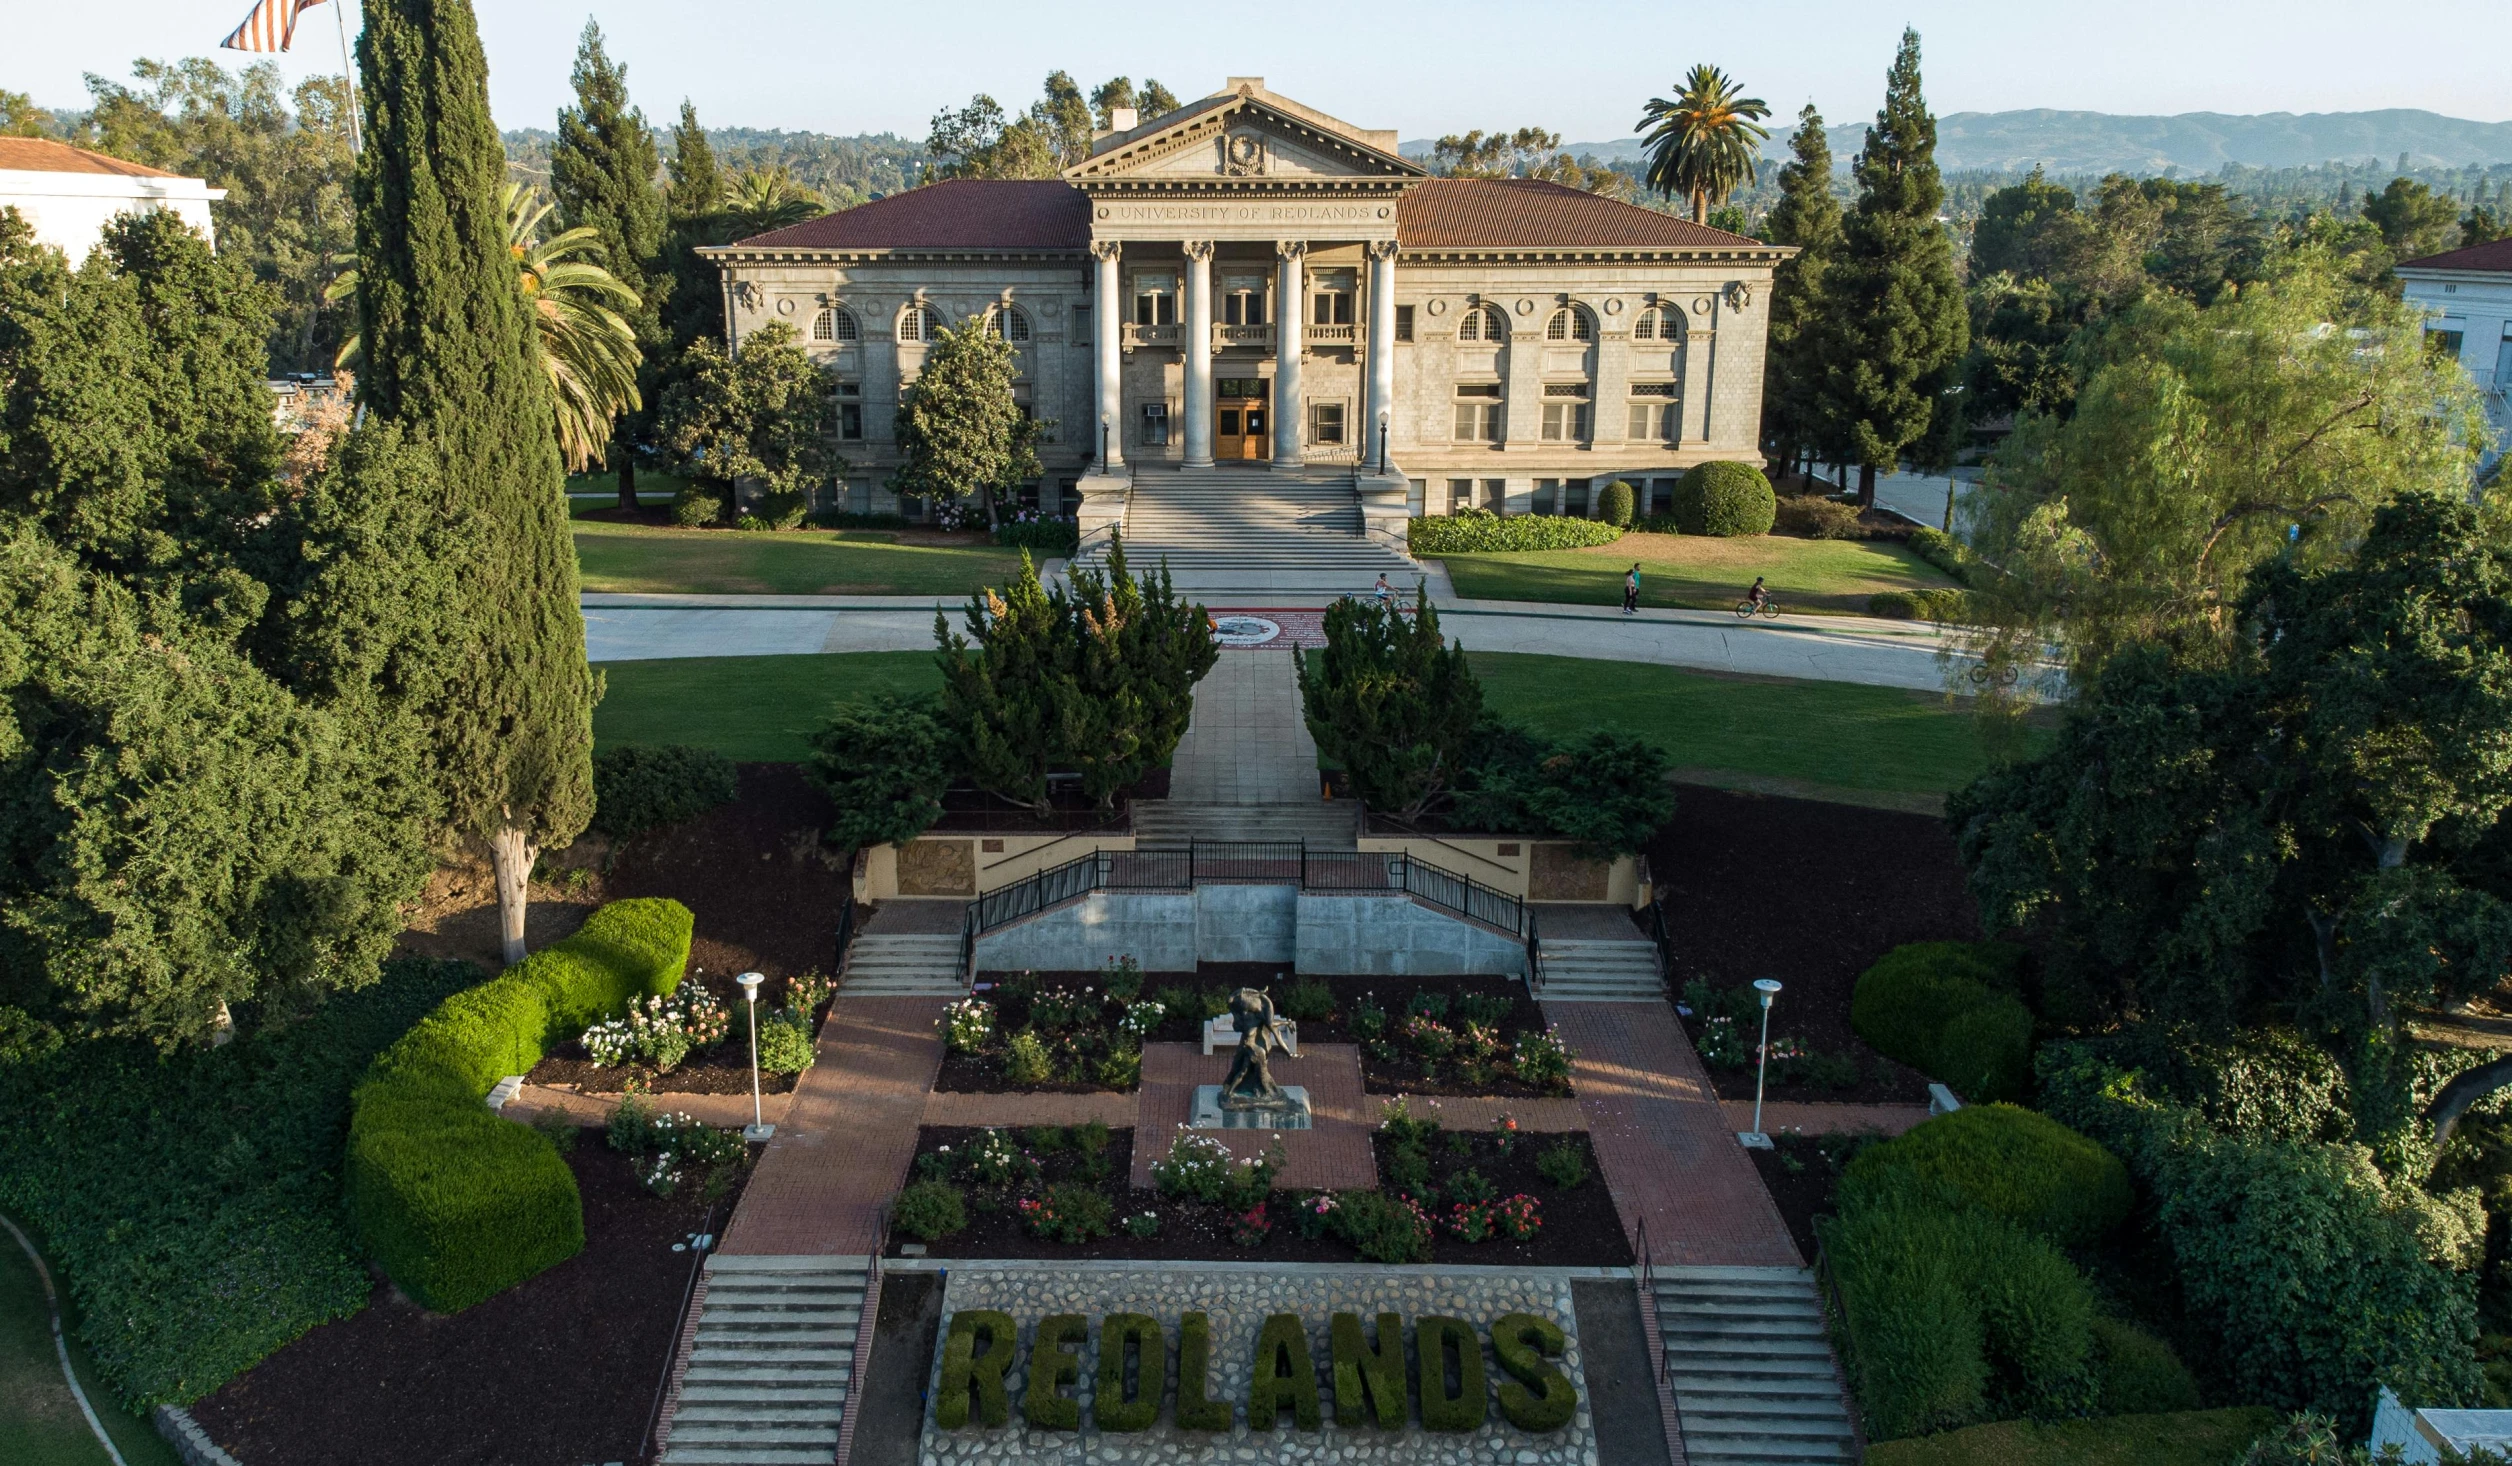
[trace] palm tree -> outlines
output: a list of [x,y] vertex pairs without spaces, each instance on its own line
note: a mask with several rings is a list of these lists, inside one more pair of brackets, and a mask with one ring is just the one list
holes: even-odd
[[785,166],[780,165],[771,169],[751,168],[727,180],[723,197],[725,216],[733,238],[747,238],[815,218],[828,211],[824,199],[794,178]]
[[1758,121],[1771,115],[1763,100],[1738,96],[1736,84],[1718,67],[1696,63],[1673,99],[1653,98],[1646,105],[1640,126],[1650,159],[1645,182],[1663,194],[1689,198],[1694,222],[1705,222],[1710,204],[1723,201],[1737,186],[1755,180],[1757,148],[1770,134]]
[[[517,265],[518,281],[534,318],[538,355],[553,390],[555,436],[570,470],[582,470],[602,463],[616,417],[643,406],[635,378],[643,356],[624,312],[633,312],[641,302],[636,292],[584,256],[602,250],[598,230],[582,226],[542,240],[536,236],[554,207],[527,184],[508,182],[501,199],[508,223],[508,247]],[[353,254],[335,257],[344,266],[326,289],[326,300],[353,298],[359,280]],[[362,333],[350,332],[342,344],[335,366],[354,373],[362,359]]]

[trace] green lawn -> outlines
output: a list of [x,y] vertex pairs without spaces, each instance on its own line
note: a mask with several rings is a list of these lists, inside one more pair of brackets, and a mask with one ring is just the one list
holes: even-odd
[[693,744],[713,748],[738,761],[793,762],[808,756],[807,740],[841,703],[864,700],[883,692],[911,695],[937,689],[941,681],[931,653],[922,651],[652,660],[604,663],[607,691],[594,716],[597,743]]
[[1473,598],[1619,606],[1624,575],[1635,560],[1641,564],[1643,606],[1730,610],[1758,576],[1764,576],[1783,611],[1864,615],[1869,597],[1880,591],[1952,586],[1954,582],[1895,542],[1814,540],[1783,536],[1720,538],[1633,533],[1612,544],[1575,550],[1453,555],[1443,558],[1459,595]]
[[2242,1407],[2166,1414],[2121,1416],[2044,1425],[2021,1421],[1981,1425],[1939,1435],[1871,1445],[1866,1458],[1870,1466],[2223,1466],[2237,1459],[2258,1436],[2276,1427],[2279,1415],[2263,1407]]
[[[0,1460],[15,1466],[109,1466],[109,1458],[95,1440],[62,1377],[39,1279],[16,1239],[0,1229]],[[73,1332],[70,1345],[81,1384],[129,1466],[173,1466],[177,1458],[148,1423],[124,1411],[102,1389]]]
[[1742,776],[1733,783],[1773,778],[1804,792],[1835,790],[1897,795],[1941,795],[1965,784],[1987,765],[1968,713],[1948,706],[1941,694],[1841,683],[1727,677],[1657,665],[1513,653],[1469,653],[1469,660],[1482,681],[1487,707],[1553,736],[1569,738],[1602,728],[1659,742],[1687,774]]
[[890,532],[799,530],[773,533],[683,529],[579,520],[572,524],[585,591],[703,594],[877,594],[965,596],[984,586],[999,585],[1017,571],[1020,552],[989,546],[901,544]]

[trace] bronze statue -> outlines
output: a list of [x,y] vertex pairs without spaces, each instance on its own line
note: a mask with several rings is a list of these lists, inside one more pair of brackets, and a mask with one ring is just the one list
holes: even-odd
[[1270,1076],[1270,1054],[1288,1047],[1272,1000],[1266,991],[1242,987],[1233,998],[1228,1009],[1239,1040],[1232,1065],[1220,1089],[1219,1102],[1224,1109],[1289,1109],[1291,1101]]

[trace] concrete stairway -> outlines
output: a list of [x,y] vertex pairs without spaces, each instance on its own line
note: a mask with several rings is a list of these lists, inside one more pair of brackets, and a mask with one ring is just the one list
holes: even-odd
[[1857,1450],[1812,1273],[1806,1269],[1696,1266],[1655,1269],[1658,1322],[1689,1459],[1704,1466],[1796,1466],[1800,1463],[1855,1461]]
[[1137,802],[1131,809],[1138,847],[1181,846],[1189,842],[1305,841],[1313,849],[1353,850],[1357,844],[1357,803],[1258,804],[1236,805],[1189,803],[1166,800]]
[[1652,1001],[1665,994],[1654,949],[1649,941],[1540,936],[1543,1001]]
[[955,933],[866,933],[852,941],[843,974],[842,991],[849,996],[964,996],[968,981],[960,966],[962,935]]
[[[1365,537],[1350,469],[1278,472],[1259,466],[1223,466],[1205,470],[1138,468],[1134,473],[1124,529],[1125,552],[1135,573],[1156,570],[1164,561],[1181,591],[1266,590],[1367,594],[1380,574],[1409,594],[1423,570],[1416,562]],[[1097,564],[1096,549],[1083,555],[1082,564]]]
[[825,1466],[834,1456],[853,1378],[856,1343],[864,1311],[869,1259],[861,1256],[718,1256],[706,1263],[706,1294],[660,1463],[665,1466]]

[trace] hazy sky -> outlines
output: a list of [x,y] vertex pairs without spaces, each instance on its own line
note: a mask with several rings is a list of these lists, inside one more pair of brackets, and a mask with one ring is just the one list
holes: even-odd
[[[2486,121],[2512,120],[2512,3],[2495,0],[2113,0],[2109,3],[1791,0],[1752,5],[1606,0],[1346,0],[1340,4],[1224,5],[1101,0],[1085,5],[966,0],[844,5],[800,0],[476,0],[492,70],[493,105],[502,126],[548,125],[564,100],[574,40],[589,12],[599,19],[648,117],[666,121],[687,96],[709,123],[922,136],[933,113],[983,90],[1014,108],[1033,100],[1046,70],[1066,68],[1087,88],[1113,74],[1158,78],[1184,99],[1217,91],[1226,75],[1262,75],[1272,88],[1363,126],[1398,128],[1407,139],[1472,128],[1541,125],[1579,142],[1627,136],[1643,103],[1697,59],[1722,64],[1785,119],[1811,99],[1835,122],[1871,115],[1901,26],[1922,31],[1928,99],[1939,113],[2043,107],[2131,113],[2325,111],[2410,107]],[[0,85],[54,106],[84,102],[83,72],[122,77],[131,58],[206,54],[241,19],[251,0],[117,0],[109,6],[16,5]],[[330,4],[305,15],[293,54],[279,58],[290,77],[339,69],[339,47]]]

